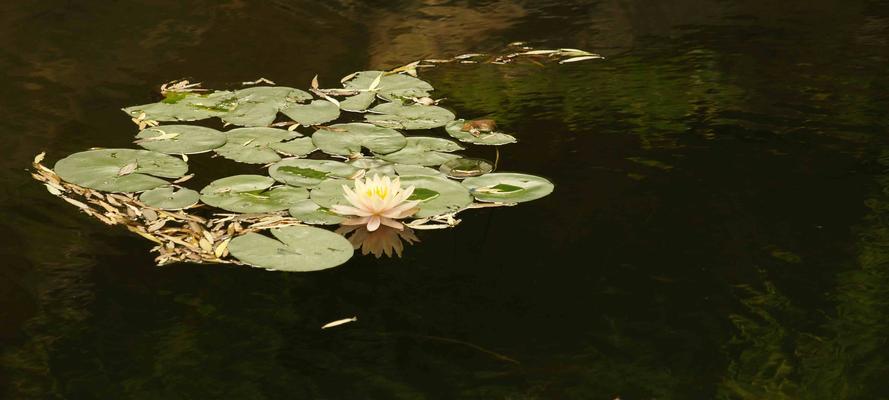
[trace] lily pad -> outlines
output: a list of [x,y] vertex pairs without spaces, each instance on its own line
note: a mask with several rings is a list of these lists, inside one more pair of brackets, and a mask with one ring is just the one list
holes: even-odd
[[354,187],[354,181],[345,179],[330,179],[320,183],[319,185],[311,189],[310,196],[311,200],[320,206],[329,209],[334,205],[351,205],[344,196],[343,185]]
[[145,119],[159,121],[192,121],[221,116],[227,113],[237,105],[237,99],[231,91],[216,91],[209,93],[190,92],[184,93],[169,92],[165,99],[159,102],[128,107],[122,110],[134,118],[145,112]]
[[365,117],[366,121],[379,126],[388,128],[413,130],[418,129],[429,129],[444,126],[455,119],[455,115],[448,110],[437,106],[429,106],[417,104],[405,105],[394,103],[381,103],[368,111],[376,114],[367,114]]
[[294,204],[289,210],[290,215],[307,224],[318,225],[333,225],[340,224],[344,219],[344,218],[333,212],[320,206],[312,200],[307,199]]
[[473,202],[472,197],[466,187],[457,182],[442,177],[434,176],[402,176],[400,178],[402,187],[415,186],[415,192],[424,193],[437,193],[437,196],[430,196],[425,198],[417,198],[422,202],[418,205],[420,209],[414,216],[420,218],[444,214],[457,211]]
[[309,196],[307,189],[288,186],[278,187],[265,191],[276,182],[270,177],[257,175],[237,175],[214,181],[201,190],[201,201],[209,205],[229,211],[241,213],[260,213],[278,211],[286,209]]
[[459,158],[445,162],[441,165],[439,170],[443,173],[452,178],[459,179],[483,175],[489,173],[493,170],[493,166],[486,160],[474,158]]
[[[378,96],[388,101],[407,99],[415,97],[426,97],[433,88],[429,83],[414,77],[402,74],[391,74],[387,75],[383,75],[375,89]],[[360,90],[369,89],[373,82],[384,72],[380,71],[362,71],[355,74],[353,78],[344,82],[344,88]]]
[[311,95],[304,91],[288,87],[280,87],[276,86],[266,87],[261,86],[243,89],[234,92],[233,95],[236,99],[235,107],[220,117],[223,121],[236,125],[254,127],[269,126],[275,119],[278,112],[291,107],[298,103],[304,102],[312,99]]
[[339,102],[341,110],[356,112],[363,112],[367,110],[376,98],[374,92],[366,91],[368,92],[361,92],[355,95],[350,96]]
[[303,137],[280,143],[273,143],[269,144],[269,147],[280,153],[290,156],[304,156],[311,153],[317,149],[310,137]]
[[417,165],[395,164],[393,167],[396,173],[401,176],[419,175],[438,176],[443,177],[444,175],[440,171],[427,167]]
[[407,142],[404,136],[395,130],[364,123],[347,123],[331,125],[317,130],[312,137],[314,144],[326,154],[349,156],[361,153],[362,146],[377,154],[388,154],[402,149]]
[[122,149],[100,149],[86,151],[73,154],[58,161],[54,167],[55,172],[65,181],[96,190],[111,192],[138,192],[166,185],[170,182],[160,178],[177,178],[185,175],[188,169],[187,164],[179,158],[148,150]]
[[462,130],[465,120],[459,119],[448,123],[445,127],[446,132],[451,136],[463,142],[479,145],[503,145],[517,142],[516,138],[508,134],[497,132],[481,132],[476,136],[469,132]]
[[353,256],[353,246],[344,236],[319,228],[304,226],[288,226],[269,230],[275,239],[255,232],[234,238],[229,245],[229,250],[232,256],[248,265],[273,270],[293,272],[303,272],[316,271],[335,267],[348,261]]
[[480,201],[491,202],[517,203],[530,201],[541,198],[551,193],[554,189],[554,185],[548,180],[538,176],[516,173],[490,173],[483,176],[467,178],[462,182],[470,191],[474,197]]
[[263,127],[253,127],[251,128],[240,128],[225,132],[227,143],[216,149],[216,153],[224,157],[235,161],[252,164],[264,164],[276,162],[282,158],[269,146],[301,135],[297,133],[288,131],[287,130]]
[[226,137],[222,132],[209,128],[191,125],[164,125],[145,129],[136,135],[136,143],[149,150],[170,154],[193,154],[206,152],[226,144]]
[[139,198],[142,202],[152,207],[169,210],[175,210],[187,208],[196,204],[200,199],[200,194],[196,191],[190,189],[184,188],[176,190],[171,186],[165,186],[143,192]]
[[291,185],[304,187],[317,185],[330,178],[347,178],[352,176],[358,169],[348,164],[336,161],[330,160],[296,159],[289,159],[280,161],[272,165],[269,169],[269,175],[277,181]]
[[305,105],[299,104],[294,104],[280,111],[296,122],[303,126],[318,125],[338,119],[340,112],[339,107],[327,100],[315,100],[310,103]]
[[460,155],[448,154],[454,151],[463,150],[463,147],[452,141],[446,139],[431,137],[407,137],[407,142],[405,147],[395,152],[379,156],[382,160],[403,164],[409,164],[427,166],[436,166],[453,159],[460,158]]

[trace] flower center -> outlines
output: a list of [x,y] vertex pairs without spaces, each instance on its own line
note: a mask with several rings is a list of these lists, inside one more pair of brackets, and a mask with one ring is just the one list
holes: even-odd
[[389,193],[389,188],[387,187],[383,187],[377,186],[379,187],[369,188],[366,192],[366,196],[369,197],[377,196],[381,199],[386,199]]

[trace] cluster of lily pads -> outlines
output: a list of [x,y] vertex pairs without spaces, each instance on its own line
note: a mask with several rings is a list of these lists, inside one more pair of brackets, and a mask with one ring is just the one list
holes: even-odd
[[[487,205],[507,205],[534,200],[549,194],[554,186],[546,179],[528,174],[492,172],[494,166],[486,160],[462,157],[459,153],[467,145],[498,146],[517,142],[514,136],[497,131],[492,120],[462,120],[431,98],[434,86],[416,77],[416,68],[402,68],[391,71],[361,71],[342,78],[342,88],[320,89],[315,79],[309,91],[279,86],[257,86],[236,90],[207,91],[186,82],[162,87],[163,100],[122,109],[141,127],[134,141],[141,149],[95,149],[73,154],[58,161],[51,171],[63,183],[95,191],[129,196],[95,195],[86,197],[122,202],[128,198],[140,208],[158,212],[195,214],[198,209],[215,209],[215,218],[235,221],[234,215],[276,217],[267,237],[260,228],[244,230],[220,228],[196,239],[210,242],[193,245],[222,259],[229,254],[242,263],[271,270],[308,271],[324,269],[345,263],[360,244],[321,226],[341,224],[343,217],[330,210],[333,205],[347,205],[342,186],[353,186],[353,180],[374,175],[399,177],[402,185],[415,187],[411,199],[421,203],[405,230],[455,226],[457,212]],[[187,188],[189,155],[211,152],[222,158],[267,169],[265,173],[236,175],[218,179],[201,188]],[[222,131],[193,123],[217,117],[224,123]],[[71,190],[66,186],[54,184],[53,193]],[[144,236],[152,231],[139,228],[138,232]],[[214,218],[203,219],[212,228]],[[43,179],[49,186],[54,178]],[[165,240],[158,239],[161,251]]]

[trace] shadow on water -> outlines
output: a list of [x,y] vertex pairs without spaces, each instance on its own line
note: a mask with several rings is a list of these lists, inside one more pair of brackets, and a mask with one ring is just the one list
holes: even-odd
[[[689,0],[659,5],[627,1],[525,2],[512,1],[332,2],[220,2],[10,2],[0,5],[0,67],[3,71],[0,130],[7,153],[0,161],[7,190],[0,194],[0,227],[7,232],[0,271],[0,389],[10,398],[316,398],[637,399],[886,398],[889,275],[886,219],[889,167],[886,158],[889,7],[878,2],[732,2]],[[103,227],[47,194],[22,171],[36,152],[47,150],[50,161],[92,146],[129,146],[135,128],[118,108],[155,99],[157,84],[186,76],[218,89],[263,76],[284,85],[305,87],[316,72],[325,83],[364,67],[392,67],[422,57],[496,50],[515,40],[530,40],[541,47],[577,47],[604,53],[606,61],[560,65],[451,65],[424,72],[448,107],[467,117],[491,117],[520,141],[503,149],[500,168],[548,176],[558,185],[553,195],[521,207],[470,212],[455,230],[416,233],[421,242],[404,247],[402,258],[359,256],[338,269],[308,274],[273,273],[241,267],[186,265],[154,268],[146,243],[122,230]],[[231,165],[193,156],[193,168],[228,173]],[[323,323],[355,315],[359,321],[321,332]],[[473,149],[471,155],[492,159],[491,150]]]

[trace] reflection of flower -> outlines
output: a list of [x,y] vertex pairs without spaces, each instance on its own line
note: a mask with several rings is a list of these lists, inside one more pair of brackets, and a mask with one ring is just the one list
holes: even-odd
[[384,254],[389,257],[392,257],[393,250],[398,257],[402,257],[403,247],[402,240],[406,241],[409,245],[419,241],[412,229],[405,227],[399,230],[388,226],[382,226],[378,229],[374,231],[370,231],[364,226],[341,226],[336,232],[345,236],[351,233],[347,238],[352,244],[355,249],[361,248],[363,255],[372,254],[379,258]]
[[387,176],[375,175],[371,178],[367,178],[363,183],[361,179],[355,180],[355,186],[354,190],[343,184],[344,196],[353,206],[335,205],[331,208],[336,213],[355,217],[344,220],[343,225],[366,225],[368,231],[376,231],[381,224],[397,229],[403,229],[403,225],[396,220],[410,216],[416,212],[418,201],[407,201],[408,197],[415,191],[413,186],[402,190],[399,178],[391,179]]

